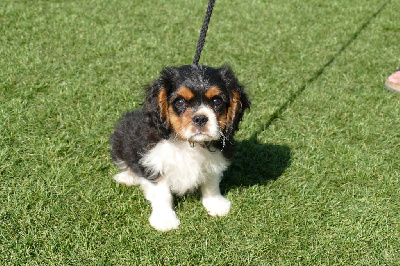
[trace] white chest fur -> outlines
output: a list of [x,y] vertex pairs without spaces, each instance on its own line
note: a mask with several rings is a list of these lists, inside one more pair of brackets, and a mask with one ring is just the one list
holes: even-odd
[[146,154],[140,161],[141,165],[151,170],[152,174],[160,174],[163,179],[167,182],[172,192],[181,195],[188,191],[195,189],[209,178],[220,178],[223,171],[228,167],[229,162],[222,154],[220,150],[212,151],[199,145],[192,146],[186,141],[169,139],[160,142]]

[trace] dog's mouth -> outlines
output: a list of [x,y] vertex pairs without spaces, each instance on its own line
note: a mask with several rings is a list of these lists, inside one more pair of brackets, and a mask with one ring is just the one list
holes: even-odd
[[200,106],[200,108],[193,114],[189,117],[185,118],[184,126],[177,131],[180,138],[186,140],[190,142],[199,142],[197,143],[206,142],[210,142],[219,139],[221,134],[217,117],[213,111],[208,107],[204,106]]
[[207,132],[198,129],[197,128],[193,134],[192,134],[188,140],[192,142],[205,142],[215,140],[219,139],[215,137],[214,137]]
[[195,134],[190,137],[189,140],[190,141],[199,142],[210,141],[214,139],[209,135],[203,132],[201,132],[196,134]]

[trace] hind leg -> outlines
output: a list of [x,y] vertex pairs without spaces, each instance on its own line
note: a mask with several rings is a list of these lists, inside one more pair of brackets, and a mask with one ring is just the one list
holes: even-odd
[[115,181],[121,184],[128,186],[132,186],[140,184],[139,177],[129,169],[127,169],[121,172],[122,173],[117,174],[113,177]]
[[132,171],[128,167],[124,161],[117,159],[113,161],[116,165],[121,171],[119,174],[117,174],[113,177],[115,181],[119,183],[127,186],[131,186],[138,185],[140,181],[138,176]]

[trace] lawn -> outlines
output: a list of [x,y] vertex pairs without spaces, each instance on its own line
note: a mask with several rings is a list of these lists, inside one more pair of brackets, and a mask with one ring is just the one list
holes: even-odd
[[221,184],[223,192],[234,204],[228,217],[213,218],[207,215],[196,193],[175,199],[176,211],[181,220],[180,229],[165,233],[157,232],[147,223],[151,209],[138,187],[124,187],[115,183],[111,177],[118,172],[109,155],[109,136],[117,120],[124,111],[138,108],[143,98],[143,86],[155,79],[163,66],[191,64],[207,4],[205,0],[141,1],[90,1],[58,0],[22,1],[2,0],[0,7],[0,264],[7,265],[318,265],[400,265],[400,95],[383,89],[384,78],[400,66],[400,25],[398,21],[400,1],[380,0],[306,0],[237,1],[217,0],[200,64],[215,66],[230,63],[252,99],[252,108],[245,116],[236,137],[238,151]]

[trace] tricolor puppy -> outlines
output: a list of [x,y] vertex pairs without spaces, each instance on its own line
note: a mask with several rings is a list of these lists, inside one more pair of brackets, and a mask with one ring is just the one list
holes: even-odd
[[115,163],[122,171],[113,178],[118,182],[129,186],[136,185],[141,185],[146,199],[150,201],[152,208],[152,212],[149,220],[151,225],[157,230],[166,231],[178,228],[180,222],[173,208],[173,194],[181,195],[200,187],[202,195],[202,203],[211,216],[222,216],[227,215],[232,204],[220,194],[219,185],[223,172],[228,166],[233,150],[233,137],[245,110],[251,106],[242,86],[238,81],[230,67],[226,66],[217,69],[204,66],[190,65],[179,67],[170,67],[163,70],[160,77],[147,87],[147,94],[142,109],[127,113],[122,117],[111,136],[112,149],[111,154]]

